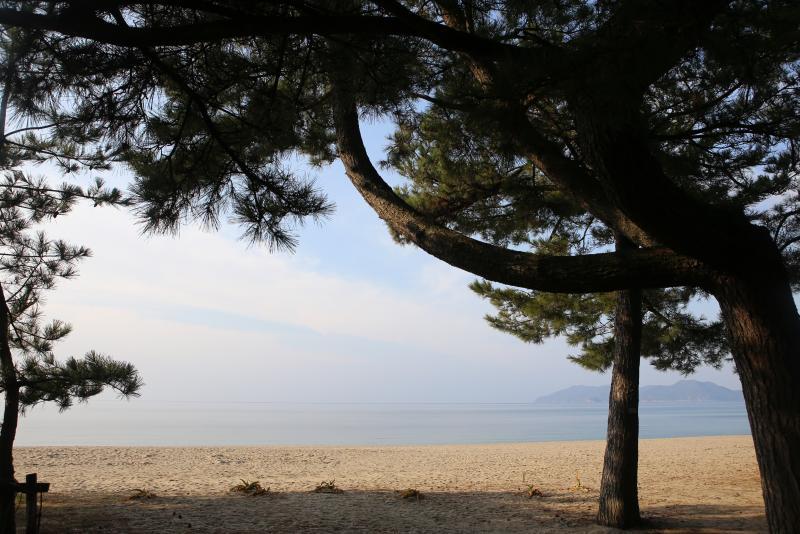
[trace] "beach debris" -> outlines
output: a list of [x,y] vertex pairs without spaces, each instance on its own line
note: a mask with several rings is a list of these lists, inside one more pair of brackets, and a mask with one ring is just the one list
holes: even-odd
[[241,483],[231,487],[230,491],[235,492],[244,493],[253,496],[257,496],[266,495],[271,493],[271,489],[262,487],[259,481],[248,481],[244,479],[241,479]]
[[525,493],[528,499],[532,499],[534,497],[544,497],[543,492],[539,488],[532,484],[527,486]]
[[133,494],[129,496],[129,500],[141,500],[152,499],[158,496],[155,493],[149,490],[140,488],[134,490]]
[[418,501],[426,497],[417,489],[410,488],[400,491],[399,494],[400,498],[407,500],[414,500]]
[[324,481],[317,485],[318,486],[311,491],[317,493],[322,493],[339,494],[344,493],[342,489],[336,486],[334,479],[329,481]]

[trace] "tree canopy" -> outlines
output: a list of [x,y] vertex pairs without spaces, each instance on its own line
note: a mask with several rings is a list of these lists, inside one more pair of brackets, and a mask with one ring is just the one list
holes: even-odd
[[[390,116],[419,136],[440,126],[491,131],[491,143],[472,158],[485,168],[501,166],[501,174],[527,161],[529,169],[510,181],[518,188],[543,174],[552,185],[529,188],[528,195],[544,195],[553,187],[604,222],[642,244],[666,245],[676,253],[653,247],[635,254],[624,274],[650,286],[697,285],[696,264],[681,256],[695,250],[701,259],[714,250],[726,257],[739,246],[724,235],[725,225],[747,225],[754,219],[772,223],[788,265],[796,253],[792,191],[795,173],[798,114],[794,101],[797,82],[794,13],[790,2],[705,2],[692,8],[688,3],[628,2],[470,2],[464,11],[458,3],[383,3],[233,3],[121,2],[113,8],[78,2],[8,4],[0,12],[2,22],[58,32],[41,32],[27,84],[30,106],[19,111],[38,118],[55,112],[73,119],[74,130],[65,133],[98,154],[112,154],[134,168],[140,212],[154,230],[172,230],[185,218],[199,218],[213,226],[224,211],[245,225],[245,235],[281,246],[292,246],[291,224],[304,217],[324,215],[331,208],[308,181],[288,170],[284,158],[298,150],[315,162],[332,161],[337,151],[332,112],[331,71],[360,82],[346,91],[366,114]],[[644,142],[657,178],[647,182],[670,224],[650,235],[629,219],[640,208],[623,199],[607,199],[574,113],[581,105],[618,117],[637,114],[635,127],[621,130],[637,149]],[[671,245],[668,234],[702,227],[690,249]],[[614,279],[602,255],[557,264],[595,267]],[[426,102],[441,116],[419,126],[415,114]],[[625,286],[619,273],[616,280],[592,281],[599,290]],[[620,110],[620,91],[640,92]],[[472,185],[463,175],[479,169],[461,168],[462,191]],[[515,285],[526,286],[510,273],[496,273]],[[671,277],[657,266],[672,261]],[[632,21],[653,31],[636,33]],[[535,289],[574,290],[549,284]],[[630,38],[623,50],[613,43]],[[521,261],[506,254],[503,263]],[[626,208],[608,207],[617,200]]]
[[[245,235],[280,247],[293,244],[293,227],[305,217],[323,216],[331,209],[320,191],[284,163],[298,153],[317,165],[339,159],[362,196],[398,235],[446,262],[492,281],[535,291],[585,293],[634,288],[697,287],[718,299],[744,389],[761,467],[770,528],[778,532],[800,522],[800,460],[800,403],[795,385],[800,378],[800,320],[790,292],[798,270],[798,174],[800,9],[791,0],[562,0],[318,1],[256,2],[223,1],[2,2],[0,23],[37,32],[26,84],[26,114],[36,120],[58,114],[69,128],[39,132],[41,137],[69,137],[86,152],[127,164],[137,176],[132,188],[139,213],[153,230],[173,230],[185,219],[198,218],[213,226],[224,215],[242,223]],[[591,250],[567,255],[545,250],[529,251],[497,243],[470,225],[470,217],[493,216],[522,196],[531,204],[527,218],[556,220],[565,203],[636,245],[627,251]],[[421,209],[388,186],[364,150],[358,120],[379,117],[393,119],[400,128],[396,155],[427,177],[433,208],[459,202],[471,206],[456,224],[438,219],[435,210]],[[432,158],[423,150],[468,154],[470,158]],[[451,145],[441,145],[435,131],[446,127],[453,135]]]

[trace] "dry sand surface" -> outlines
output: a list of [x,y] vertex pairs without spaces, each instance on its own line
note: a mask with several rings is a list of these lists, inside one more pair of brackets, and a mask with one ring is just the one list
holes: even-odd
[[[273,532],[288,533],[311,532],[434,532],[606,532],[610,530],[594,526],[604,442],[598,441],[480,445],[377,447],[50,447],[20,448],[16,455],[19,476],[32,471],[53,485],[45,497],[42,521],[44,533],[90,532],[94,533]],[[640,503],[651,530],[669,532],[761,532],[766,530],[760,486],[751,437],[745,436],[642,440],[640,447]],[[249,496],[228,492],[240,479],[257,480],[271,492],[262,496]],[[310,493],[321,481],[333,480],[344,492],[337,494]],[[424,494],[422,500],[403,500],[397,492],[412,487]],[[136,489],[146,489],[157,496],[147,499],[129,499]],[[523,492],[532,483],[543,495],[528,499]]]

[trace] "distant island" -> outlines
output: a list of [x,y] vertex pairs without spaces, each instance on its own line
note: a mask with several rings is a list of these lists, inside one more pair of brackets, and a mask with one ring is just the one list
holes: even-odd
[[[713,383],[693,380],[681,380],[672,385],[666,386],[641,386],[640,391],[640,402],[667,402],[690,401],[698,402],[717,401],[743,401],[742,391],[734,390]],[[534,402],[544,404],[565,404],[608,403],[610,385],[603,386],[573,386],[539,398]]]

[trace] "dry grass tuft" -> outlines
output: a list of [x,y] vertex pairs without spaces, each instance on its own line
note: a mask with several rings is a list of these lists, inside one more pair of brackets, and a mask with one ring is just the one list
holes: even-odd
[[400,499],[409,500],[414,500],[419,501],[426,497],[416,489],[409,488],[399,492]]
[[240,484],[231,487],[230,492],[237,492],[247,494],[251,496],[259,496],[273,494],[268,486],[267,488],[262,487],[259,481],[252,481],[252,482],[242,479]]
[[587,493],[592,491],[592,489],[583,485],[580,478],[580,474],[576,471],[576,483],[574,487],[569,488],[569,491],[574,492],[580,492]]
[[337,487],[334,480],[320,482],[318,486],[311,491],[317,493],[341,494],[343,491],[341,488]]
[[534,497],[543,497],[544,495],[540,489],[534,485],[528,485],[525,491],[525,495],[526,495],[528,499],[532,499]]
[[155,493],[149,490],[141,488],[137,488],[139,489],[135,489],[133,494],[129,496],[129,500],[146,500],[156,498],[157,496]]

